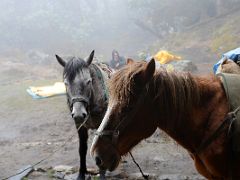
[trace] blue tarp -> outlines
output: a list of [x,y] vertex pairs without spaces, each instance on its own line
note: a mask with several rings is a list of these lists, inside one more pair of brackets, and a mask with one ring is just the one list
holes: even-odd
[[224,54],[223,55],[221,59],[213,66],[213,70],[216,75],[216,72],[219,66],[224,60],[226,57],[229,59],[233,60],[235,62],[240,61],[240,47],[238,48],[237,48],[228,52]]

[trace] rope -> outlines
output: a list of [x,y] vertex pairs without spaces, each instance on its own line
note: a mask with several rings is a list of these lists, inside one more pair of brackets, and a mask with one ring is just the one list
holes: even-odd
[[[30,166],[15,174],[9,176],[2,179],[0,180],[6,180],[13,177],[21,174],[27,170],[30,169],[32,169],[37,165],[43,162],[44,161],[45,161],[55,154],[57,152],[63,148],[64,147],[65,147],[68,142],[70,142],[75,135],[74,133],[73,135],[72,135],[58,148],[50,154],[44,158]],[[80,128],[86,123],[87,119],[77,128],[77,130],[78,132]]]
[[149,175],[144,174],[140,166],[136,161],[133,156],[131,152],[129,152],[130,155],[133,161],[138,168],[144,179],[148,180],[149,176]]

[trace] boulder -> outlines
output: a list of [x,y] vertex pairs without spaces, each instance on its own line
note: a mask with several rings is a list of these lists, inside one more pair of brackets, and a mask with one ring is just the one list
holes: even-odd
[[173,65],[174,69],[174,70],[178,71],[189,72],[195,72],[197,71],[197,67],[192,61],[188,60],[182,60],[178,61],[173,61],[169,63],[169,64]]

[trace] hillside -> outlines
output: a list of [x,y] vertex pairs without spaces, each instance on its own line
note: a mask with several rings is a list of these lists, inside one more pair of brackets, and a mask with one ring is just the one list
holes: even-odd
[[181,55],[185,59],[190,59],[197,63],[213,63],[217,61],[221,56],[225,52],[240,46],[240,26],[238,25],[240,13],[240,8],[238,8],[233,11],[223,14],[214,18],[207,19],[189,28],[183,32],[179,33],[174,33],[167,37],[162,41],[158,41],[152,46],[155,51],[158,47],[162,47],[168,49],[176,53]]

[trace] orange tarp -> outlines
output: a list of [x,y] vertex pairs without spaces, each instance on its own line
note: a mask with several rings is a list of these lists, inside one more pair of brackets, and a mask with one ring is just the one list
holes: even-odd
[[161,50],[163,51],[158,51],[157,54],[154,55],[154,59],[160,63],[163,64],[169,63],[169,62],[177,60],[181,60],[181,57],[179,56],[174,55],[168,52],[169,51],[165,51]]

